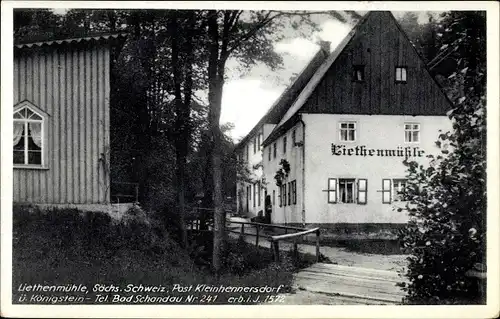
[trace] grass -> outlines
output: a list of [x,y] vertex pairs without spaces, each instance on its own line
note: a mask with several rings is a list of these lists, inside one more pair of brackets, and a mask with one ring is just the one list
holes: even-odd
[[[314,256],[303,256],[301,263],[294,263],[290,256],[283,256],[281,264],[274,263],[269,249],[255,247],[244,242],[230,241],[224,261],[224,271],[220,276],[216,276],[206,267],[201,266],[196,262],[201,251],[194,249],[183,251],[162,227],[150,221],[140,212],[131,212],[119,223],[103,213],[82,212],[68,209],[55,209],[44,211],[31,207],[21,206],[14,208],[13,233],[13,303],[18,302],[24,292],[19,290],[20,284],[35,285],[56,285],[81,284],[86,286],[89,291],[79,303],[95,303],[97,293],[91,290],[97,284],[125,288],[128,284],[139,285],[163,286],[166,290],[162,293],[147,293],[151,297],[179,297],[179,303],[204,303],[227,304],[229,297],[245,296],[233,302],[238,303],[253,303],[257,295],[269,295],[269,293],[242,293],[194,292],[198,283],[216,286],[260,287],[264,286],[275,288],[280,287],[280,292],[289,292],[294,271],[311,263]],[[191,286],[191,291],[186,292],[172,291],[173,285]],[[120,292],[120,296],[135,298],[138,294]],[[165,303],[165,299],[158,298],[146,303]],[[41,293],[48,296],[60,296],[65,294],[52,293]],[[188,295],[194,295],[200,299],[188,301]],[[104,293],[110,296],[106,303],[111,302],[114,293]],[[31,303],[32,292],[24,302]],[[205,251],[205,259],[211,255]]]

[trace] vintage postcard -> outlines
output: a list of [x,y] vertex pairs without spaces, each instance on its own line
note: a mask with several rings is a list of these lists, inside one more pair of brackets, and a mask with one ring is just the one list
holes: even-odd
[[495,2],[191,2],[3,1],[2,6],[2,106],[1,315],[6,317],[311,318],[355,317],[360,318],[493,318],[499,315],[498,191],[499,161],[499,5]]

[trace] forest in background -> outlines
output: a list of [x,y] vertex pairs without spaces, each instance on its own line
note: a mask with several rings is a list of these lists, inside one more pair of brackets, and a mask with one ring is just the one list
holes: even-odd
[[[197,195],[204,194],[201,206],[214,208],[215,227],[213,269],[217,272],[220,268],[220,257],[223,250],[224,199],[235,196],[236,179],[245,175],[232,152],[235,145],[229,134],[232,123],[219,124],[227,60],[235,57],[243,70],[248,70],[257,63],[263,63],[273,71],[282,66],[282,57],[273,50],[273,44],[283,39],[282,29],[291,26],[305,38],[320,26],[311,19],[312,14],[326,14],[335,19],[352,25],[362,16],[356,12],[328,12],[209,10],[91,10],[71,9],[61,16],[47,9],[15,9],[14,14],[14,36],[16,41],[35,39],[40,34],[71,37],[101,32],[128,32],[127,40],[113,51],[111,106],[111,182],[140,182],[140,204],[148,211],[156,212],[177,237],[181,245],[186,245],[185,215],[188,207],[196,205]],[[410,215],[426,223],[412,222],[402,240],[415,250],[413,263],[409,273],[412,283],[410,293],[415,299],[455,292],[460,296],[467,295],[471,288],[460,280],[472,263],[485,261],[485,224],[486,191],[485,187],[486,147],[485,97],[486,91],[486,12],[462,11],[446,11],[437,16],[429,15],[426,23],[419,24],[417,13],[408,12],[399,19],[400,24],[455,106],[449,115],[455,122],[455,132],[441,137],[453,148],[444,150],[433,169],[410,166],[409,173],[410,185],[426,185],[433,191],[420,192],[416,186],[410,196],[419,209],[410,211]],[[463,253],[447,260],[453,264],[436,277],[420,278],[428,269],[436,269],[436,262],[446,251],[456,253],[457,247],[465,247]],[[200,99],[194,92],[205,89],[208,99]],[[429,232],[441,235],[429,242]],[[449,180],[450,171],[460,178]],[[442,205],[436,205],[433,197],[439,198]]]

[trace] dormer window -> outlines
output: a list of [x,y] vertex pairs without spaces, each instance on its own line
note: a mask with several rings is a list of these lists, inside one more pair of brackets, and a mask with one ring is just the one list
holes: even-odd
[[353,65],[353,81],[356,82],[363,82],[364,80],[364,65]]
[[399,66],[395,68],[395,79],[396,83],[406,83],[407,81],[407,67]]

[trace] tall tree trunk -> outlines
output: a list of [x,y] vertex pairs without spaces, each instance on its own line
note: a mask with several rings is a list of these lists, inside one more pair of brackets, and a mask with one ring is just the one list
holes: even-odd
[[223,247],[224,233],[224,224],[222,204],[222,194],[221,153],[220,148],[221,138],[221,134],[219,122],[220,120],[223,77],[219,73],[219,34],[217,16],[217,11],[210,11],[208,19],[209,51],[208,80],[209,82],[209,89],[208,98],[210,107],[209,118],[209,123],[212,145],[212,160],[213,180],[214,202],[214,229],[213,252],[212,266],[215,273],[219,274],[221,269],[221,260]]
[[[205,157],[204,165],[203,178],[203,184],[204,196],[201,204],[203,208],[213,208],[213,188],[212,159],[212,142],[209,136],[202,136],[202,146],[206,152],[203,153]],[[200,213],[200,230],[207,230],[208,228],[207,222],[211,211],[201,210]]]
[[[176,163],[176,172],[177,204],[178,218],[181,244],[184,248],[187,247],[187,234],[185,220],[185,174],[186,162],[189,140],[189,128],[192,86],[192,59],[193,49],[190,35],[186,34],[185,54],[187,58],[183,64],[182,62],[177,34],[179,33],[179,25],[176,15],[170,19],[169,25],[171,34],[172,62],[174,89],[176,116],[175,125],[176,137],[175,141]],[[194,20],[192,16],[189,20],[188,25],[185,31],[192,34],[191,30],[194,26]],[[184,79],[184,100],[182,96],[182,83]]]

